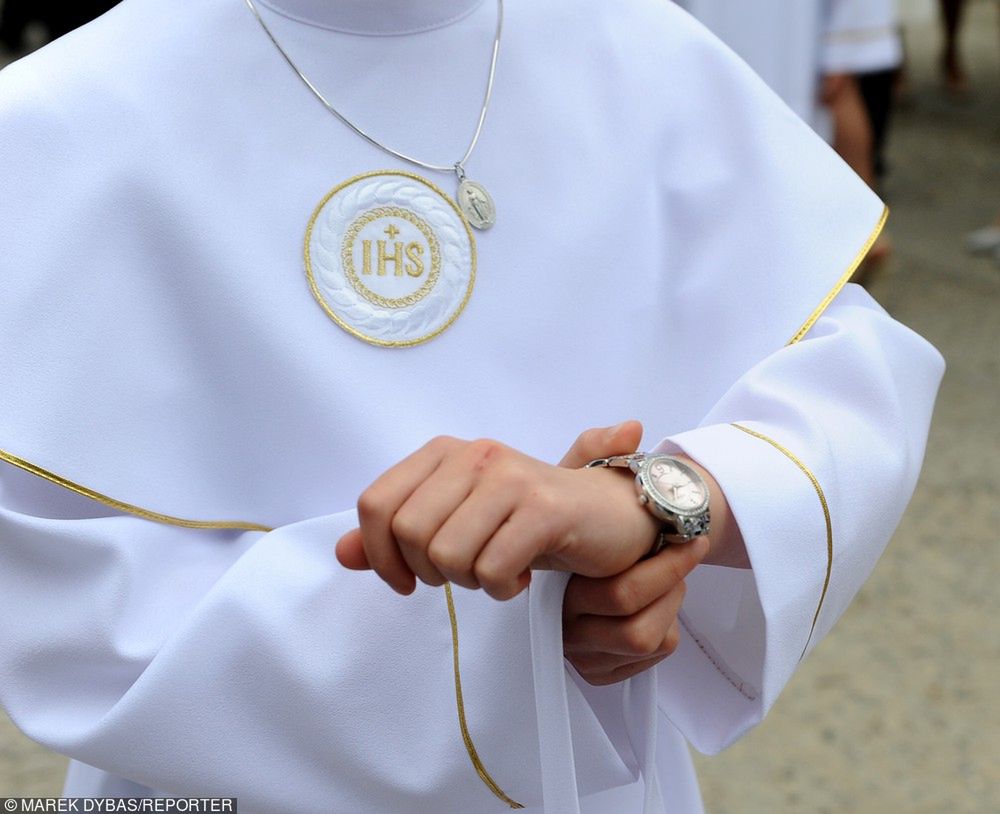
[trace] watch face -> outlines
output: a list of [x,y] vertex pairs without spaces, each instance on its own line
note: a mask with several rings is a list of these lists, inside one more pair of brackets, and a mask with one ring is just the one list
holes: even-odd
[[709,495],[705,486],[701,480],[690,468],[679,462],[665,458],[656,458],[651,461],[648,467],[648,475],[649,485],[663,498],[664,502],[680,513],[688,514],[701,510],[707,503]]

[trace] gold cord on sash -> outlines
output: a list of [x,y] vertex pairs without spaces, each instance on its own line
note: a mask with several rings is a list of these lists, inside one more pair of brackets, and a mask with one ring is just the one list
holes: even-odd
[[458,626],[452,589],[450,584],[446,583],[444,588],[451,625],[455,690],[459,723],[464,744],[474,767],[480,778],[493,794],[513,809],[521,809],[525,807],[510,798],[499,786],[486,769],[479,756],[470,734],[466,720],[460,673],[459,646]]

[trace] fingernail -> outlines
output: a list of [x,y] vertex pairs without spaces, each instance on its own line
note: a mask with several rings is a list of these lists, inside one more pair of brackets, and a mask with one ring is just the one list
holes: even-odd
[[391,586],[398,594],[405,596],[411,595],[416,590],[416,583],[414,579],[409,581],[402,581]]

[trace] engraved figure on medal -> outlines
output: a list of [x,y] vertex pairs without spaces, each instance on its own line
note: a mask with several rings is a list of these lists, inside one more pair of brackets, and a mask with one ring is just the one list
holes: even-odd
[[471,228],[455,202],[425,179],[407,172],[385,171],[358,176],[336,187],[317,206],[307,228],[305,246],[306,273],[314,296],[330,318],[348,333],[371,344],[387,347],[403,347],[423,343],[443,332],[458,318],[472,293],[476,267],[476,248]]
[[484,186],[474,181],[463,179],[460,183],[457,194],[457,200],[462,211],[472,226],[480,230],[487,230],[496,223],[496,209],[492,198]]

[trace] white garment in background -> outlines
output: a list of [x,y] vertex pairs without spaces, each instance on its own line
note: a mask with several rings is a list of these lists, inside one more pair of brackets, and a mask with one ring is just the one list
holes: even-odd
[[[531,594],[507,603],[455,589],[464,703],[470,733],[485,768],[510,797],[548,814],[640,811],[653,778],[639,779],[646,758],[655,759],[665,811],[684,814],[701,810],[685,739],[707,753],[722,749],[763,718],[806,651],[826,635],[880,556],[915,486],[942,364],[936,351],[845,281],[882,223],[883,205],[739,60],[672,6],[656,0],[509,2],[493,105],[468,173],[494,193],[498,225],[477,236],[477,283],[465,312],[442,335],[412,349],[365,345],[333,323],[314,300],[301,265],[306,221],[333,186],[374,169],[413,171],[348,132],[306,91],[238,0],[127,0],[101,19],[0,72],[0,276],[0,376],[7,384],[0,417],[0,701],[25,734],[72,758],[67,794],[239,796],[241,812],[337,811],[375,814],[506,810],[476,774],[458,730],[449,613],[440,588],[400,598],[370,574],[345,573],[332,557],[335,539],[356,524],[355,501],[365,485],[435,434],[493,438],[555,462],[582,429],[640,418],[650,447],[682,448],[712,471],[726,493],[747,544],[754,571],[701,567],[688,581],[683,642],[670,659],[629,685],[593,689],[566,668],[552,637],[560,575],[538,575]],[[398,2],[389,26],[379,4],[269,0],[267,19],[309,76],[357,121],[400,149],[442,163],[461,156],[478,111],[495,19],[491,1]],[[182,527],[176,518],[244,520],[270,532]],[[539,739],[564,747],[569,724],[575,756],[542,766]],[[38,477],[47,472],[106,497],[91,500]],[[454,179],[423,173],[451,193]]]
[[824,74],[873,72],[896,67],[902,61],[902,46],[898,31],[898,17],[894,0],[746,0],[742,2],[727,0],[676,0],[738,53],[796,113],[827,139],[832,136],[829,117],[820,102],[820,82]]
[[933,0],[897,0],[897,10],[901,21],[904,25],[917,24],[924,24],[934,19],[935,15],[938,11],[938,4]]

